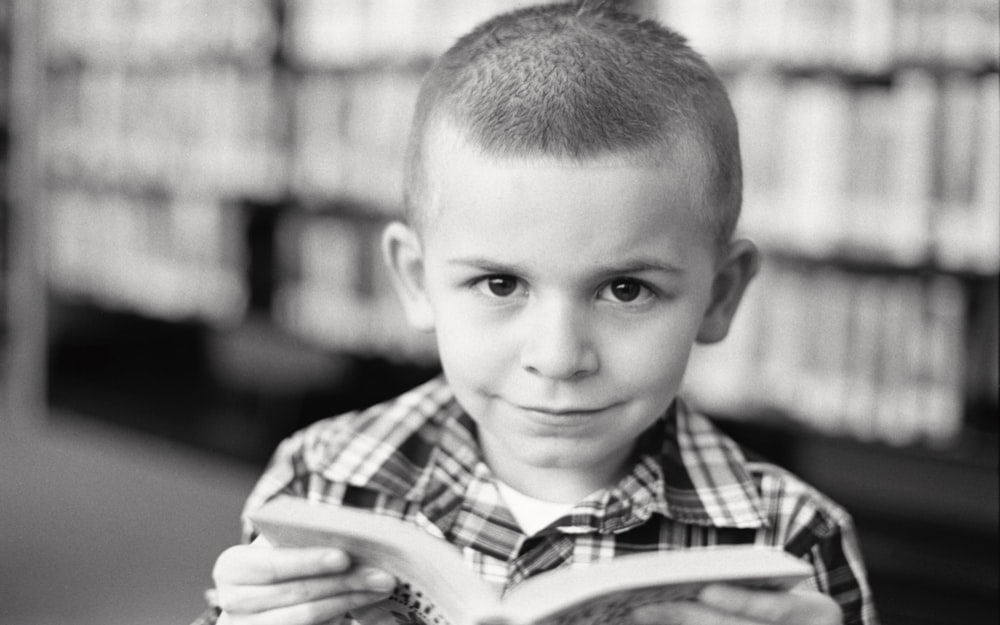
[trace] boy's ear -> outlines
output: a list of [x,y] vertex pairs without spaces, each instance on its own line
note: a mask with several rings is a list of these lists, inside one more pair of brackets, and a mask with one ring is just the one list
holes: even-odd
[[747,286],[760,269],[760,252],[750,240],[742,239],[734,242],[730,245],[726,257],[716,272],[712,287],[711,300],[696,337],[697,342],[707,344],[718,342],[725,338],[728,333],[731,323]]
[[393,284],[402,304],[409,323],[418,331],[431,332],[434,328],[434,318],[433,309],[427,296],[424,271],[423,250],[418,236],[411,228],[398,221],[389,224],[383,232],[382,249],[385,261],[389,269]]

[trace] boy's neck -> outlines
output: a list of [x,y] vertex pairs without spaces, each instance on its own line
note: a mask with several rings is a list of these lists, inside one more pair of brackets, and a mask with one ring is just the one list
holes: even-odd
[[609,462],[599,468],[559,467],[544,467],[524,465],[511,458],[509,454],[497,453],[487,441],[481,441],[485,461],[497,479],[519,492],[530,497],[552,503],[577,503],[596,491],[614,486],[629,470],[628,462],[631,458],[631,452],[613,462]]
[[529,497],[547,502],[572,504],[577,503],[596,491],[611,486],[614,482],[609,483],[590,481],[572,473],[553,469],[551,470],[535,470],[532,476],[525,480],[512,480],[497,474],[497,478],[501,480],[520,493]]

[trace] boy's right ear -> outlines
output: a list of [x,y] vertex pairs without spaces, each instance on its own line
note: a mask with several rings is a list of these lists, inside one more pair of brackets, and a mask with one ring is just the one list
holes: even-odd
[[391,276],[393,285],[402,304],[408,321],[415,329],[425,332],[434,331],[434,312],[427,294],[422,246],[416,231],[401,222],[392,222],[384,229],[382,240],[382,251]]

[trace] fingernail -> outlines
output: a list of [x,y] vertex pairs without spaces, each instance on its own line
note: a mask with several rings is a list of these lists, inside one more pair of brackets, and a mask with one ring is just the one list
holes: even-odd
[[365,582],[367,586],[374,590],[385,591],[389,591],[395,589],[396,581],[394,577],[383,571],[371,571],[365,575]]

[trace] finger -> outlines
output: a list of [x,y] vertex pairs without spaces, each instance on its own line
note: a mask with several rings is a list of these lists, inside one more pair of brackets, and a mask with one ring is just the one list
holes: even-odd
[[318,625],[327,623],[343,616],[352,610],[373,604],[386,598],[389,593],[353,592],[352,593],[301,604],[279,608],[262,613],[250,614],[234,614],[223,612],[225,620],[220,617],[219,623],[230,625]]
[[225,612],[233,614],[251,614],[360,592],[388,594],[395,588],[396,579],[382,570],[363,568],[346,575],[306,578],[277,584],[261,585],[224,585],[217,588],[217,603]]
[[217,586],[228,584],[263,584],[276,583],[296,579],[342,573],[350,567],[350,559],[342,550],[326,548],[297,548],[263,549],[255,545],[240,545],[229,548],[220,555],[213,570],[213,577]]
[[633,618],[639,625],[765,625],[759,621],[732,614],[723,613],[713,608],[695,602],[679,601],[639,607],[633,611]]
[[788,624],[808,622],[818,625],[833,625],[841,622],[841,614],[839,606],[827,595],[814,591],[799,591],[795,592],[773,591],[718,584],[714,584],[703,589],[698,598],[701,603],[727,613],[744,615],[765,623]]

